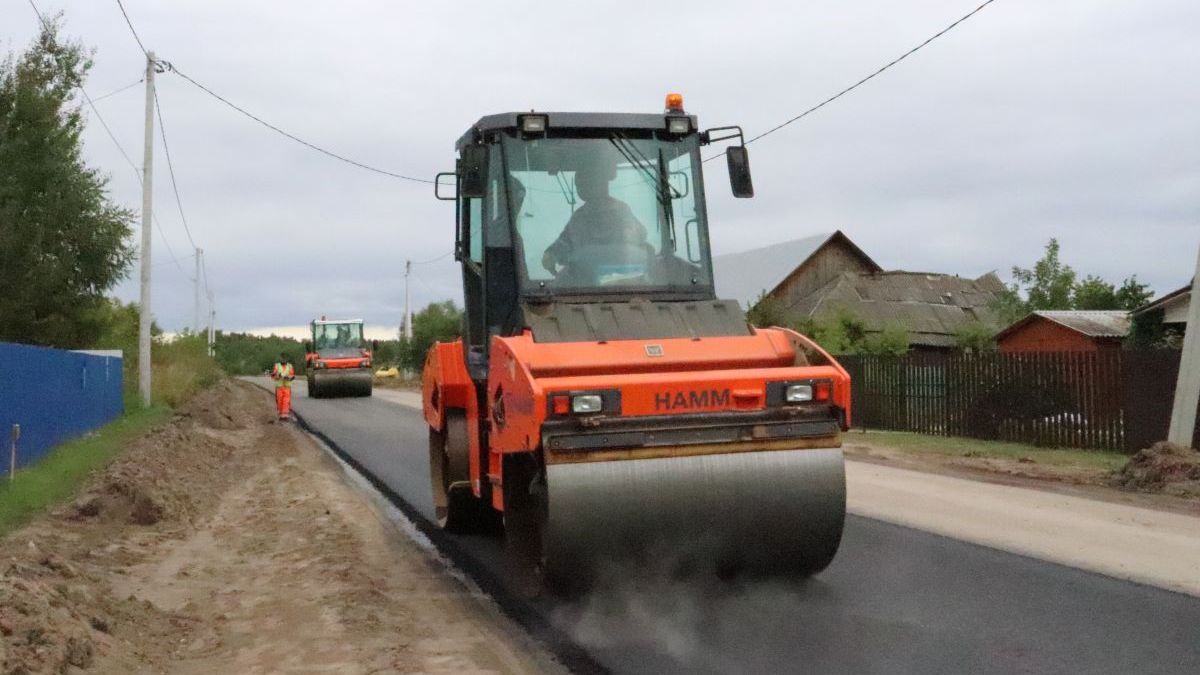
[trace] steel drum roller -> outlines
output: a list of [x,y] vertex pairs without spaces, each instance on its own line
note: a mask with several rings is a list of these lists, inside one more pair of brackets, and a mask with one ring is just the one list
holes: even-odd
[[362,369],[329,369],[313,371],[310,376],[311,386],[315,388],[319,398],[370,396],[372,392],[373,374],[370,370]]
[[586,573],[608,557],[643,557],[653,560],[706,563],[752,575],[804,575],[816,573],[831,563],[840,542],[845,514],[845,476],[841,448],[757,451],[679,457],[553,464],[547,467],[547,520],[543,542],[548,576],[563,578]]

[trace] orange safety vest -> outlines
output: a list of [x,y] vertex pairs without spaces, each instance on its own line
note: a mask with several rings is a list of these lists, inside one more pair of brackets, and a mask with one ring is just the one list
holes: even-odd
[[295,373],[293,365],[289,363],[276,363],[273,367],[271,376],[276,382],[276,388],[291,388],[291,384],[295,377]]

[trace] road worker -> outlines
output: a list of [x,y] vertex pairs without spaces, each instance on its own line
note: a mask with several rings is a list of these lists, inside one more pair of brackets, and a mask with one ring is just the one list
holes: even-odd
[[295,371],[293,366],[285,353],[281,353],[279,361],[272,366],[271,377],[275,382],[275,395],[278,415],[280,420],[290,420],[291,387],[295,377]]

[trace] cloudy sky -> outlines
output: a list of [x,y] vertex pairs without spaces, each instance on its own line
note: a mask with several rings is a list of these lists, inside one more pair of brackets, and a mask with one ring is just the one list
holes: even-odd
[[[1193,0],[1000,0],[879,78],[813,115],[751,146],[757,198],[747,201],[729,197],[723,165],[708,164],[713,252],[732,252],[841,228],[884,267],[975,275],[1034,262],[1048,238],[1059,237],[1068,264],[1115,281],[1135,273],[1161,294],[1188,281],[1200,240],[1200,4]],[[483,113],[530,109],[658,112],[665,92],[680,91],[703,125],[741,124],[750,134],[767,129],[861,78],[975,7],[981,0],[802,2],[392,2],[360,0],[125,0],[145,45],[201,83],[275,124],[331,150],[395,172],[425,177],[453,167],[453,141]],[[424,186],[349,167],[271,133],[169,73],[159,76],[159,92],[183,203],[196,243],[204,248],[220,326],[233,330],[302,324],[316,314],[353,315],[379,325],[397,325],[404,307],[403,259],[432,260],[451,250],[453,212]],[[93,99],[137,80],[145,66],[114,0],[35,0],[45,13],[64,12],[67,33],[97,50],[88,89]],[[163,234],[154,233],[154,313],[169,330],[192,324],[191,258],[159,148],[154,185]],[[86,156],[110,174],[113,199],[138,208],[141,194],[133,171],[90,113]],[[141,163],[143,98],[137,86],[96,104],[122,145]],[[460,296],[455,263],[445,258],[415,269],[414,304]],[[0,50],[27,46],[38,25],[27,0],[0,0]],[[136,272],[117,292],[126,300],[137,297]],[[180,261],[172,264],[163,238]]]

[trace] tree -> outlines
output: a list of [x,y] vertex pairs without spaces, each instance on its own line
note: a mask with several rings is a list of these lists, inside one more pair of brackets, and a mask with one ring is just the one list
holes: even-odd
[[1060,246],[1053,237],[1046,246],[1044,256],[1030,269],[1014,266],[1012,270],[1015,281],[998,294],[991,307],[1001,322],[1010,324],[1031,312],[1041,310],[1122,310],[1131,311],[1145,304],[1154,296],[1146,284],[1138,283],[1136,275],[1126,278],[1119,287],[1095,275],[1089,275],[1077,283],[1075,270],[1059,260]]
[[1049,310],[1063,310],[1072,308],[1072,292],[1075,287],[1076,273],[1070,266],[1062,263],[1059,257],[1060,246],[1056,238],[1051,238],[1046,246],[1044,256],[1035,263],[1033,268],[1029,269],[1013,266],[1012,273],[1015,281],[1013,290],[1022,289],[1025,294],[1026,311]]
[[789,326],[794,323],[793,318],[785,305],[774,297],[763,294],[747,312],[746,316],[749,323],[758,327]]
[[909,334],[903,327],[896,325],[889,325],[882,328],[880,332],[867,335],[858,348],[863,353],[896,356],[907,354],[909,347]]
[[955,345],[961,350],[968,353],[980,353],[993,351],[996,349],[995,332],[986,324],[976,321],[965,323],[955,333]]
[[264,337],[245,333],[217,331],[214,349],[216,361],[230,375],[260,375],[269,370],[278,359],[281,353],[286,353],[294,365],[298,373],[303,372],[305,348],[302,342],[293,338],[274,335]]
[[435,341],[451,341],[462,335],[463,313],[452,300],[429,304],[413,316],[413,336],[411,340],[401,340],[401,364],[406,370],[419,371],[423,366],[426,353]]
[[10,55],[0,63],[0,262],[0,340],[66,347],[90,347],[104,330],[105,293],[125,276],[133,262],[133,251],[128,242],[134,213],[111,203],[106,192],[107,178],[83,162],[81,140],[84,121],[78,104],[71,101],[93,63],[81,44],[60,40],[57,19],[47,23],[27,51],[16,58]]
[[830,354],[869,354],[902,355],[908,351],[909,341],[909,334],[904,328],[894,325],[884,326],[880,331],[869,331],[864,321],[845,308],[817,320],[806,318],[792,325],[797,331],[810,337]]
[[1148,303],[1154,297],[1154,292],[1145,284],[1139,283],[1135,275],[1124,280],[1122,284],[1115,292],[1116,303],[1119,308],[1132,311]]
[[1115,286],[1094,275],[1089,275],[1082,281],[1078,283],[1074,290],[1073,308],[1081,310],[1113,310],[1119,308]]

